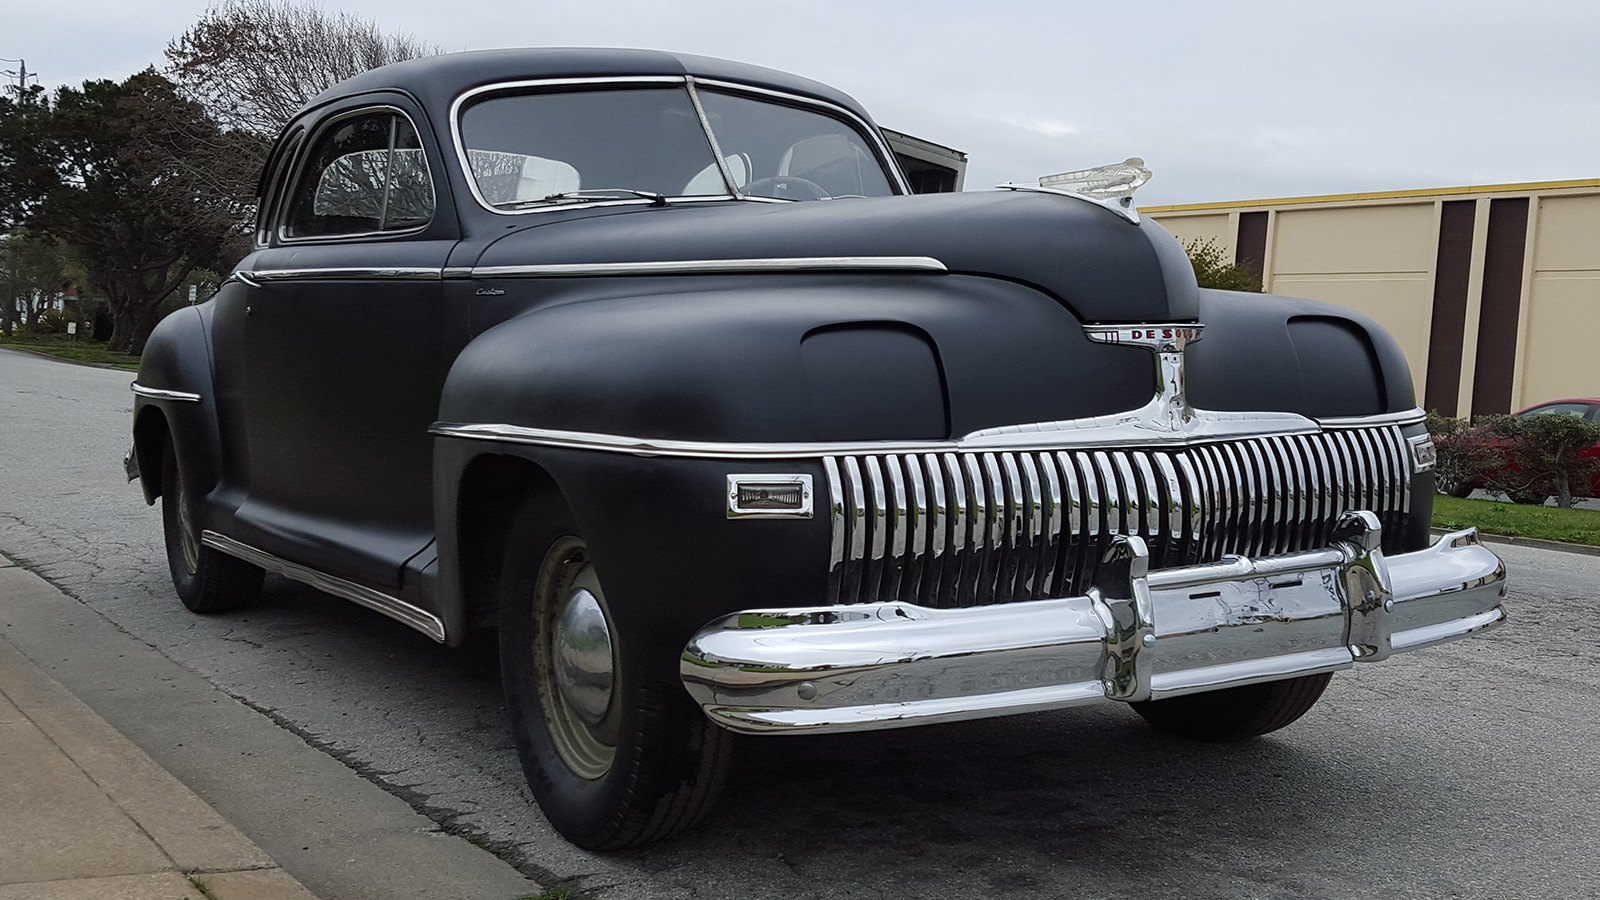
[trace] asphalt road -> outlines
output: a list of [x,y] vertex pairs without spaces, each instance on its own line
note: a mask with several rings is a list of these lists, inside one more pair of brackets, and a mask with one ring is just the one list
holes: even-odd
[[[0,351],[0,551],[41,574],[113,624],[423,812],[447,832],[486,847],[544,884],[562,883],[584,898],[906,898],[934,896],[1276,898],[1531,898],[1600,896],[1600,598],[1600,557],[1498,546],[1512,573],[1511,623],[1488,634],[1338,675],[1321,703],[1295,726],[1234,747],[1198,745],[1162,736],[1117,706],[863,735],[742,740],[737,770],[719,807],[697,830],[669,845],[608,857],[575,850],[555,836],[531,803],[507,736],[492,650],[450,650],[374,613],[273,577],[259,607],[209,618],[186,613],[171,593],[159,544],[160,517],[119,474],[128,440],[131,373],[73,366]],[[188,734],[134,736],[163,765]],[[309,857],[279,861],[310,884],[320,863]],[[222,809],[239,799],[213,783],[201,795]]]

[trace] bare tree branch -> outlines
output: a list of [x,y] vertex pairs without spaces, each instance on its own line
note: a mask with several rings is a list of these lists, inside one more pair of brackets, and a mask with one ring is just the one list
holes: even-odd
[[271,138],[315,96],[340,82],[372,68],[407,59],[438,54],[442,49],[405,35],[385,35],[375,23],[347,12],[331,13],[320,8],[278,0],[226,0],[209,8],[196,25],[167,45],[168,76],[179,85],[185,96],[201,104],[225,129],[244,131]]

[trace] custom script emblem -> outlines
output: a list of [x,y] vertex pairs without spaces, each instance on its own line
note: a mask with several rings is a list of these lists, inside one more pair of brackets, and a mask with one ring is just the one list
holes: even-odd
[[1094,342],[1140,346],[1156,353],[1157,394],[1142,411],[1145,427],[1161,431],[1180,432],[1194,415],[1186,399],[1184,375],[1184,351],[1187,345],[1200,339],[1204,326],[1198,323],[1186,324],[1150,324],[1123,326],[1085,326],[1085,335]]

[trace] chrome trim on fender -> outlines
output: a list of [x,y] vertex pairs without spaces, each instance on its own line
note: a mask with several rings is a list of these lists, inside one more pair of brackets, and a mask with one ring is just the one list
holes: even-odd
[[351,601],[385,615],[417,630],[442,643],[446,640],[446,631],[442,620],[421,608],[376,590],[280,558],[211,530],[204,530],[201,537],[202,544],[255,565],[269,572],[304,583],[324,592]]
[[1375,516],[1362,510],[1345,516],[1336,541],[1324,549],[1261,559],[1234,557],[1210,564],[1151,571],[1143,540],[1121,536],[1090,588],[1081,595],[984,607],[936,609],[898,602],[791,609],[754,609],[722,617],[703,627],[686,646],[679,671],[686,688],[712,720],[735,731],[778,734],[871,730],[1057,708],[1114,700],[1156,699],[1332,671],[1483,630],[1504,621],[1505,568],[1470,529],[1443,536],[1429,549],[1384,557]]
[[443,277],[443,269],[436,267],[329,267],[324,268],[276,269],[255,270],[248,273],[235,272],[242,282],[245,275],[261,282],[300,280],[346,280],[369,279],[437,281]]
[[949,269],[940,261],[930,257],[816,257],[691,260],[492,266],[473,267],[470,274],[475,278],[506,277],[531,278],[569,277],[600,277],[689,274],[724,274],[811,271],[910,271],[946,273]]
[[1314,420],[1325,429],[1342,429],[1361,428],[1379,425],[1393,424],[1401,427],[1424,423],[1427,414],[1420,407],[1407,410],[1370,416],[1338,417],[1325,417]]
[[137,395],[152,399],[189,402],[199,402],[203,399],[200,394],[189,392],[177,391],[153,388],[141,385],[136,381],[130,383],[130,390]]

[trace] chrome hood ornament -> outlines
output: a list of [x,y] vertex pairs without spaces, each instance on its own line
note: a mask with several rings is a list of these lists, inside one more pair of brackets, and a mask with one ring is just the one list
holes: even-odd
[[1141,158],[1131,157],[1123,162],[1040,177],[1036,185],[1009,183],[998,185],[999,189],[1053,193],[1076,197],[1096,204],[1108,209],[1134,224],[1139,224],[1140,220],[1132,199],[1135,191],[1150,180],[1153,174]]
[[1185,348],[1200,339],[1205,326],[1198,323],[1083,326],[1087,339],[1098,343],[1139,346],[1155,353],[1156,393],[1144,406],[1126,412],[1092,418],[996,427],[975,432],[962,437],[962,446],[977,449],[1001,448],[1036,443],[1043,434],[1070,435],[1074,441],[1114,447],[1188,444],[1267,434],[1313,433],[1321,429],[1315,421],[1291,412],[1217,412],[1193,408],[1186,397]]

